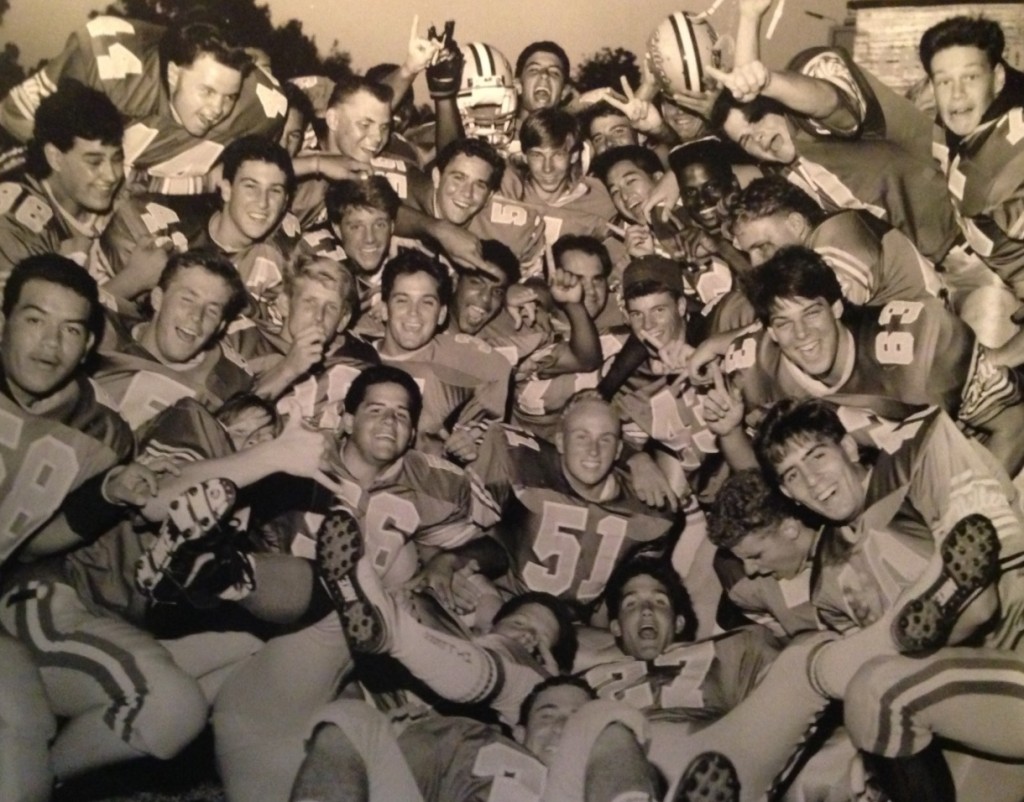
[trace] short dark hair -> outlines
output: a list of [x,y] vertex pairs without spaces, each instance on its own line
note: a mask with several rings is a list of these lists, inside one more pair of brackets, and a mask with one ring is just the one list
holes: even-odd
[[736,180],[732,168],[734,150],[730,143],[724,142],[716,136],[707,136],[682,143],[669,153],[669,164],[677,179],[682,184],[682,173],[685,167],[695,164],[702,164],[713,177],[726,184]]
[[327,108],[331,108],[341,104],[360,91],[366,91],[380,102],[390,106],[394,98],[394,92],[390,85],[379,83],[366,77],[353,74],[336,82],[328,100]]
[[641,555],[622,563],[613,573],[606,584],[605,597],[609,619],[618,619],[625,584],[631,579],[637,576],[649,576],[663,586],[672,606],[673,616],[683,615],[684,619],[684,627],[675,639],[682,641],[693,641],[697,636],[698,620],[689,595],[681,578],[667,559]]
[[768,411],[756,430],[753,446],[758,460],[767,475],[779,478],[776,466],[785,455],[788,444],[793,440],[841,442],[847,432],[834,406],[822,399],[812,398],[801,401],[786,399],[776,402]]
[[542,40],[527,45],[519,55],[516,61],[514,74],[516,78],[521,78],[523,70],[529,58],[536,53],[543,52],[555,55],[559,62],[567,83],[571,78],[571,71],[569,59],[564,49],[554,41]]
[[346,413],[354,415],[364,400],[370,387],[380,384],[397,384],[406,390],[409,400],[409,410],[412,426],[414,430],[418,425],[422,409],[422,393],[412,376],[402,369],[389,365],[371,365],[362,371],[351,383],[344,399],[344,408]]
[[599,119],[612,116],[624,118],[629,125],[629,118],[624,112],[616,108],[606,101],[602,100],[585,107],[577,114],[577,118],[581,135],[587,139],[591,139],[591,127],[594,122]]
[[176,276],[185,269],[199,267],[220,278],[227,284],[231,292],[223,311],[223,321],[230,324],[247,306],[249,302],[248,292],[236,268],[227,258],[217,251],[207,248],[172,253],[161,273],[157,285],[165,292]]
[[[519,260],[511,249],[499,240],[485,239],[481,241],[481,257],[487,262],[499,268],[506,278],[506,285],[511,285],[519,282],[521,277],[521,266]],[[463,272],[472,273],[478,273],[483,271],[472,269],[467,269]]]
[[766,480],[764,473],[760,469],[752,468],[739,471],[730,476],[720,488],[708,513],[708,538],[717,548],[730,549],[737,545],[748,535],[755,531],[777,526],[787,519],[802,517],[799,508],[781,493],[774,484]]
[[565,234],[558,238],[552,246],[552,253],[556,264],[561,266],[563,257],[566,253],[576,251],[597,257],[601,264],[603,277],[607,278],[611,273],[613,266],[610,254],[606,246],[597,238],[589,235]]
[[161,37],[158,48],[162,78],[166,86],[168,66],[172,63],[181,67],[189,67],[205,54],[224,66],[239,71],[244,78],[253,67],[253,57],[229,35],[227,25],[222,26],[206,21],[195,21],[192,15],[187,15],[183,22],[170,25]]
[[536,604],[547,608],[555,617],[559,630],[558,638],[550,651],[561,671],[566,672],[571,670],[578,647],[578,640],[571,609],[566,603],[549,593],[537,591],[530,591],[518,595],[505,602],[494,616],[494,624],[511,615],[527,604]]
[[928,75],[932,74],[931,63],[937,53],[950,47],[959,46],[975,47],[985,53],[991,67],[995,67],[1002,62],[1005,45],[1005,34],[998,22],[981,17],[959,15],[941,21],[926,30],[919,43],[919,56],[922,65]]
[[16,264],[7,278],[3,293],[2,311],[5,318],[9,318],[19,301],[23,287],[28,281],[39,280],[63,286],[81,297],[89,304],[89,311],[86,323],[88,331],[94,336],[97,342],[101,339],[104,325],[104,313],[100,300],[97,282],[84,268],[68,258],[54,253],[44,253],[26,257]]
[[325,196],[325,206],[329,222],[335,226],[340,226],[345,212],[350,208],[371,208],[385,213],[394,222],[401,204],[401,200],[387,179],[380,175],[373,175],[363,180],[346,179],[330,183]]
[[57,91],[41,100],[35,114],[32,140],[28,143],[27,156],[27,170],[37,178],[45,178],[52,172],[44,152],[44,145],[51,144],[64,154],[73,148],[76,138],[91,142],[98,141],[107,146],[121,147],[124,131],[120,113],[108,96],[73,79],[65,78],[59,82]]
[[756,178],[737,194],[730,203],[730,215],[733,222],[748,222],[765,218],[778,214],[787,214],[794,212],[802,216],[813,226],[820,224],[827,216],[825,211],[811,195],[779,174]]
[[488,185],[492,191],[496,191],[501,185],[506,165],[505,161],[493,145],[482,139],[471,137],[462,137],[452,141],[441,150],[436,159],[436,167],[442,175],[450,162],[459,154],[480,159],[491,166],[492,170]]
[[397,278],[404,275],[410,275],[422,272],[427,274],[435,280],[440,301],[445,307],[450,304],[452,296],[452,280],[446,267],[435,256],[431,256],[417,249],[400,249],[398,254],[385,263],[381,276],[381,297],[385,303],[389,300]]
[[279,143],[258,135],[245,135],[234,140],[225,147],[218,160],[222,167],[222,176],[229,184],[233,182],[241,166],[247,162],[261,162],[271,164],[280,168],[284,174],[287,192],[291,195],[295,189],[296,178],[291,157]]
[[563,675],[549,677],[536,684],[521,704],[518,724],[525,727],[527,723],[538,696],[550,688],[564,685],[576,687],[586,692],[591,700],[597,700],[597,693],[582,677],[575,675]]
[[648,148],[638,145],[624,145],[610,148],[594,158],[590,165],[590,173],[607,185],[608,181],[608,174],[613,167],[622,162],[629,162],[649,175],[664,171],[664,167],[656,154]]
[[744,102],[737,101],[729,91],[721,91],[716,99],[709,114],[709,129],[724,134],[724,124],[731,111],[738,110],[749,123],[757,123],[770,112],[784,116],[788,113],[786,107],[774,99],[763,96],[759,96],[752,101]]
[[773,313],[773,307],[777,300],[800,297],[810,299],[822,297],[830,305],[843,299],[842,288],[835,273],[818,253],[801,245],[793,245],[782,248],[756,270],[745,276],[744,289],[759,320],[767,326]]
[[569,112],[555,107],[546,107],[530,113],[522,122],[519,133],[521,148],[524,153],[531,148],[548,146],[559,147],[563,145],[572,137],[574,150],[579,148],[581,143],[578,123],[575,116]]

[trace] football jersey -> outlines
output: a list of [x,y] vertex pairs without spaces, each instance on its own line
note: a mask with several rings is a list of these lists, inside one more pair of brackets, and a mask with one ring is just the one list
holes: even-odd
[[235,266],[255,304],[254,308],[271,315],[275,315],[274,302],[282,291],[287,262],[299,236],[297,222],[293,216],[286,214],[279,225],[264,239],[238,250],[230,251],[219,245],[209,234],[209,219],[221,208],[219,198],[207,194],[177,198],[170,196],[139,195],[127,197],[118,206],[103,238],[111,252],[115,273],[123,270],[138,242],[146,237],[154,237],[159,242],[169,241],[176,251],[199,248],[216,250]]
[[47,62],[44,67],[11,90],[0,104],[0,124],[22,142],[30,138],[39,101],[55,92],[61,78],[73,78],[107,95],[125,120],[124,151],[129,184],[166,194],[194,194],[204,191],[204,179],[228,143],[249,133],[276,140],[287,114],[287,101],[273,76],[256,66],[245,75],[234,110],[203,137],[192,136],[175,119],[165,89],[158,49],[165,28],[150,23],[109,16],[96,16],[70,36],[63,52]]
[[588,668],[581,676],[597,693],[600,698],[621,702],[641,711],[651,720],[692,721],[710,721],[720,717],[740,703],[754,688],[774,659],[778,651],[766,629],[759,627],[744,627],[713,638],[695,642],[670,644],[662,654],[652,660],[640,660],[628,656]]
[[[999,534],[1002,561],[1020,555],[1024,539],[1024,519],[1015,501],[1016,495],[1007,477],[983,447],[966,439],[946,413],[932,406],[909,416],[892,430],[887,447],[882,449],[869,474],[863,512],[850,524],[825,530],[815,553],[815,578],[811,597],[823,621],[841,631],[869,625],[896,603],[902,591],[920,576],[938,544],[956,523],[970,514],[986,516]],[[1019,584],[1018,575],[1006,575]]]
[[45,183],[27,176],[22,183],[10,181],[0,183],[0,293],[13,267],[28,256],[46,253],[56,253],[66,256],[85,268],[102,285],[114,275],[111,254],[99,237],[109,223],[109,216],[95,216],[88,225],[75,220],[61,209],[47,189]]
[[845,298],[853,304],[880,306],[895,300],[923,300],[939,296],[942,285],[933,265],[903,233],[863,210],[850,210],[834,214],[812,230],[805,245],[820,254],[836,274]]
[[423,409],[417,429],[417,448],[432,453],[440,453],[445,439],[455,425],[506,419],[512,373],[508,361],[483,341],[471,335],[442,332],[416,351],[398,357],[380,353],[381,362],[405,370],[414,378],[423,393]]
[[[136,563],[156,539],[156,526],[143,522],[125,520],[92,543],[71,552],[63,559],[63,576],[76,590],[80,599],[91,609],[99,613],[113,612],[129,621],[140,624],[144,623],[147,600],[135,587],[134,580]],[[139,462],[148,465],[159,458],[181,464],[227,456],[235,451],[226,431],[208,410],[193,398],[185,398],[162,411],[139,431]]]
[[316,536],[324,517],[334,504],[339,503],[351,511],[360,523],[366,542],[366,554],[388,587],[398,587],[418,572],[419,561],[417,544],[445,549],[455,548],[478,536],[498,519],[494,502],[462,469],[443,459],[411,449],[380,475],[370,488],[364,490],[340,465],[337,480],[344,489],[340,499],[312,480],[275,476],[265,481],[267,489],[254,504],[254,515],[266,523],[260,529],[260,544],[266,550],[291,553],[311,559],[315,556]]
[[638,448],[644,447],[648,440],[653,440],[674,457],[687,474],[697,471],[708,455],[718,453],[716,436],[708,429],[703,417],[703,401],[706,391],[686,381],[681,389],[673,387],[677,376],[657,372],[649,359],[636,369],[614,396],[613,401],[623,420],[623,439]]
[[513,594],[529,591],[542,591],[585,606],[595,604],[615,567],[638,551],[666,554],[678,532],[672,515],[647,506],[636,497],[628,483],[618,472],[609,477],[605,490],[607,498],[595,503],[579,497],[564,475],[559,454],[551,443],[535,438],[508,425],[496,425],[486,435],[471,468],[503,511],[499,532],[513,561],[511,571],[500,583]]
[[1024,169],[1024,108],[1017,106],[996,120],[981,126],[963,140],[948,165],[947,188],[955,209],[958,222],[967,242],[986,264],[1010,285],[1018,297],[1024,295]]
[[8,395],[6,378],[0,370],[0,522],[0,565],[56,514],[67,496],[87,480],[130,458],[134,450],[132,435],[124,421],[112,410],[98,401],[91,384],[85,379],[74,380],[61,390],[62,398],[54,407],[39,415],[28,413]]
[[519,193],[513,195],[544,218],[545,242],[551,246],[563,235],[588,235],[604,241],[609,235],[608,223],[616,216],[617,212],[603,183],[591,176],[584,176],[560,197],[552,201],[540,198],[531,182],[523,182]]
[[209,409],[215,409],[234,394],[250,390],[254,379],[241,357],[226,343],[217,343],[202,352],[186,366],[167,366],[156,359],[122,327],[115,323],[116,342],[100,352],[94,377],[102,399],[120,413],[134,430],[183,397],[194,398]]
[[763,328],[739,336],[729,347],[723,364],[736,386],[740,386],[746,407],[756,418],[759,410],[783,398],[833,397],[837,402],[858,407],[857,397],[891,398],[906,404],[937,404],[968,425],[980,426],[1007,407],[1020,402],[1020,383],[1013,371],[992,365],[967,325],[936,299],[923,301],[893,301],[882,307],[865,307],[848,311],[839,337],[851,338],[854,357],[848,372],[837,385],[831,387],[806,374],[790,361]]

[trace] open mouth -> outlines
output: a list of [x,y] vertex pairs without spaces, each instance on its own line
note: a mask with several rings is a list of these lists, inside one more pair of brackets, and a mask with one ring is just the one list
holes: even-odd
[[652,624],[645,624],[640,626],[637,633],[639,638],[643,640],[653,640],[657,638],[658,634],[657,628]]
[[552,95],[550,91],[542,88],[539,88],[534,90],[533,96],[536,104],[545,104],[550,103],[552,99]]

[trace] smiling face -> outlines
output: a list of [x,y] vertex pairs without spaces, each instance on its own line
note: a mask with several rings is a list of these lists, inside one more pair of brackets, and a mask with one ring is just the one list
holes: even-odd
[[447,165],[438,180],[437,191],[437,211],[441,218],[457,226],[464,226],[483,209],[493,193],[489,183],[493,173],[493,167],[483,159],[462,153],[455,155]]
[[223,246],[230,249],[241,249],[265,238],[279,222],[287,206],[288,200],[287,177],[279,165],[261,161],[252,160],[241,163],[231,183],[222,180],[220,186],[224,206],[222,212],[216,219],[214,237]]
[[343,212],[340,229],[336,231],[346,255],[363,273],[370,274],[377,272],[389,250],[394,224],[386,212],[372,207],[349,207]]
[[702,117],[669,100],[664,100],[661,105],[662,116],[665,122],[683,142],[696,139],[704,135],[707,131],[707,124]]
[[831,305],[823,298],[808,299],[799,296],[791,299],[778,298],[774,303],[768,325],[769,336],[776,342],[785,356],[808,375],[825,379],[835,364],[840,340],[842,305],[839,301]]
[[75,136],[71,148],[64,153],[50,143],[43,147],[51,172],[47,179],[56,199],[72,216],[79,217],[85,214],[104,214],[110,211],[117,191],[120,187],[124,176],[124,155],[120,145],[107,145],[98,140],[85,140]]
[[47,397],[62,387],[70,378],[91,349],[94,339],[88,328],[90,305],[86,299],[65,286],[40,279],[30,279],[22,286],[18,300],[8,318],[3,322],[0,343],[0,358],[11,393],[20,404],[27,405]]
[[157,314],[144,330],[141,343],[162,362],[171,364],[188,362],[208,346],[212,339],[223,330],[225,309],[231,298],[232,289],[224,279],[200,266],[187,266],[177,271],[167,288],[155,287],[151,293],[151,302]]
[[838,443],[820,436],[793,436],[786,444],[779,459],[772,465],[778,476],[782,492],[798,503],[829,520],[838,523],[846,523],[855,519],[864,509],[866,490],[863,483],[866,472],[857,460],[858,454],[856,444],[848,434]]
[[623,218],[635,223],[639,223],[644,221],[642,206],[650,197],[660,173],[652,176],[631,162],[622,161],[612,167],[607,174],[607,187],[615,208]]
[[561,146],[546,145],[531,148],[525,152],[528,171],[528,181],[541,193],[548,196],[557,196],[568,188],[570,181],[570,171],[573,160],[573,149],[575,145],[573,137],[569,137]]
[[577,686],[565,684],[546,688],[536,698],[530,712],[522,738],[523,745],[545,765],[551,765],[561,740],[564,727],[570,717],[592,699],[586,691]]
[[368,163],[384,149],[389,138],[391,122],[391,112],[388,104],[378,99],[368,91],[359,89],[339,103],[327,110],[325,117],[329,130],[329,142],[332,152],[341,154],[360,162]]
[[436,280],[425,271],[397,276],[390,295],[381,310],[382,318],[386,325],[382,353],[392,355],[414,351],[424,346],[432,339],[446,317],[446,307],[441,303]]
[[685,298],[674,299],[670,292],[657,292],[637,298],[626,300],[627,319],[633,333],[651,347],[661,348],[683,337],[685,328]]
[[565,414],[555,440],[561,459],[563,473],[576,490],[585,497],[598,496],[621,450],[620,423],[610,404],[590,400],[579,403]]
[[595,157],[613,147],[629,145],[635,145],[639,143],[637,132],[631,127],[628,117],[618,114],[608,114],[592,119],[588,133]]
[[992,67],[984,51],[977,47],[957,45],[940,50],[933,57],[931,63],[931,82],[934,90],[936,106],[943,125],[955,134],[966,137],[980,125],[984,114],[1005,85],[1005,68],[1001,65]]
[[353,414],[345,413],[342,425],[349,438],[346,442],[341,459],[354,452],[358,460],[378,468],[392,464],[408,450],[415,434],[411,419],[409,395],[405,388],[395,383],[384,382],[370,385],[362,402]]
[[693,219],[708,231],[718,231],[724,220],[724,215],[720,202],[731,189],[731,185],[726,185],[710,171],[705,164],[694,163],[684,166],[679,177],[680,191],[684,206]]
[[783,115],[776,113],[768,113],[756,122],[749,122],[739,109],[731,109],[728,114],[723,125],[723,133],[750,155],[762,161],[788,164],[794,161],[797,155],[788,121]]
[[452,304],[453,321],[460,332],[467,334],[476,334],[491,320],[498,314],[504,301],[507,284],[488,275],[478,272],[461,272],[458,279]]
[[659,580],[647,574],[640,574],[627,580],[623,586],[618,616],[609,625],[623,652],[639,660],[652,660],[661,655],[682,630],[685,623],[683,616],[674,614],[669,593]]
[[560,102],[567,78],[558,56],[552,53],[538,51],[530,56],[525,63],[520,77],[516,83],[519,90],[521,112],[528,113],[544,108],[555,106]]
[[182,66],[172,63],[168,65],[168,82],[171,106],[176,118],[189,134],[195,137],[202,137],[231,114],[238,99],[242,84],[241,72],[218,62],[212,55],[202,54],[191,65]]

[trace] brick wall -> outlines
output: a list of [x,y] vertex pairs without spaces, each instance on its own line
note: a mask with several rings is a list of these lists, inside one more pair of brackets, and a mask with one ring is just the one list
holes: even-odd
[[917,50],[921,35],[930,26],[946,18],[962,14],[981,14],[1000,23],[1006,37],[1007,44],[1005,53],[1008,63],[1024,69],[1024,3],[981,3],[967,4],[948,3],[925,6],[910,6],[894,3],[892,7],[855,8],[852,12],[856,20],[853,54],[855,60],[902,94],[924,76]]

